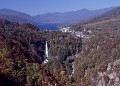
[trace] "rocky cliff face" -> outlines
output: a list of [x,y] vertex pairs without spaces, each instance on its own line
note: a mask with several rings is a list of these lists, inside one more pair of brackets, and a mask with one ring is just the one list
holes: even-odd
[[98,72],[99,77],[98,78],[97,83],[98,81],[97,86],[120,86],[120,59],[118,60],[117,60],[108,64],[107,71],[103,72]]

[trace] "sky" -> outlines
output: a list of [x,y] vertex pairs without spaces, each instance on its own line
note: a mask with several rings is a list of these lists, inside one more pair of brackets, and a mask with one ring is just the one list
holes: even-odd
[[113,7],[120,6],[120,0],[0,0],[0,9],[7,8],[5,9],[10,9],[18,11],[29,14],[29,15],[34,16],[40,14],[44,14],[50,12],[50,13],[57,12],[66,12],[79,10],[85,8],[91,10],[96,10],[104,8]]

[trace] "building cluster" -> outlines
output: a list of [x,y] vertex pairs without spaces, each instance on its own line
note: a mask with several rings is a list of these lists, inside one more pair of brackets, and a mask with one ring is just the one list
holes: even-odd
[[[81,31],[82,32],[71,30],[70,27],[65,27],[61,29],[59,29],[63,32],[68,32],[72,34],[74,34],[78,37],[85,38],[85,39],[89,39],[91,37],[88,35],[86,35]],[[83,30],[89,33],[92,33],[92,31],[90,30],[87,31],[86,29]]]

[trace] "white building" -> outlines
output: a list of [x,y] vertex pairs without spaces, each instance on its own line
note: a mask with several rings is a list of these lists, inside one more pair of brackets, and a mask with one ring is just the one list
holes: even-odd
[[70,27],[64,27],[66,28],[62,28],[61,31],[64,32],[70,32]]

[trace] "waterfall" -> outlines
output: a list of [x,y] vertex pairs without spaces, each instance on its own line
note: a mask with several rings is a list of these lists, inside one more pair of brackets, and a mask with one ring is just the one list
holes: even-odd
[[72,64],[72,70],[71,77],[74,73],[74,61]]
[[45,49],[46,49],[45,51],[45,55],[48,59],[48,45],[46,40],[46,44]]

